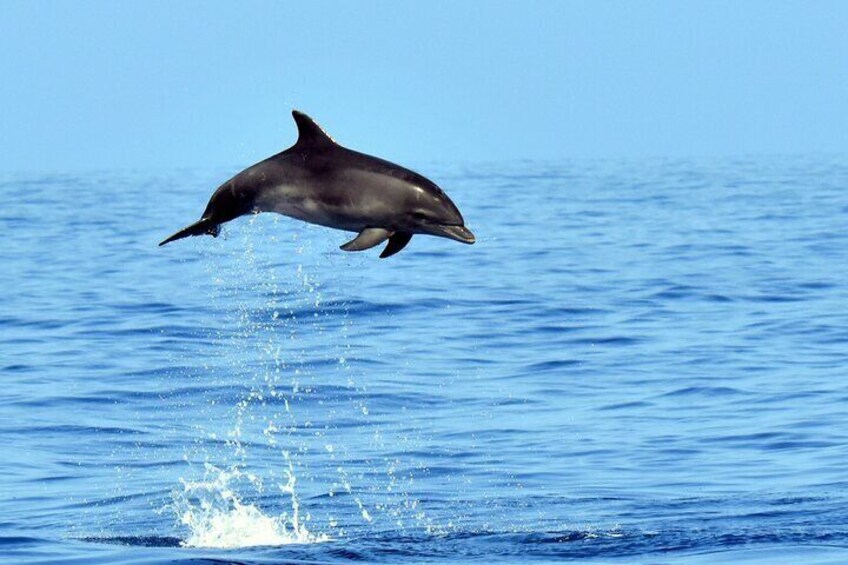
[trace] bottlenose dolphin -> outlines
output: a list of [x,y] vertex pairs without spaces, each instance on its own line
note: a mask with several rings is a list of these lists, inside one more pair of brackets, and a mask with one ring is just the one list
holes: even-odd
[[315,224],[358,233],[355,238],[340,247],[346,251],[361,251],[389,241],[379,257],[386,258],[402,250],[415,234],[426,234],[444,237],[468,244],[475,243],[475,236],[464,225],[463,217],[453,202],[437,185],[421,175],[390,162],[345,148],[335,142],[318,124],[305,114],[296,110],[292,114],[298,129],[298,139],[292,147],[242,171],[219,187],[213,194],[200,220],[184,228],[161,242],[159,246],[185,237],[208,234],[217,237],[221,225],[242,215],[263,212],[274,212]]

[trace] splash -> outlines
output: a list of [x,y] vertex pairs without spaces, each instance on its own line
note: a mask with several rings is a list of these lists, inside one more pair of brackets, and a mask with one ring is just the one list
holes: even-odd
[[[370,524],[381,519],[391,504],[376,505],[381,488],[370,483],[370,472],[359,467],[362,455],[349,452],[345,432],[352,426],[367,426],[370,420],[365,387],[357,383],[348,360],[353,349],[348,333],[352,323],[346,301],[332,289],[346,287],[334,272],[325,277],[326,261],[295,234],[296,258],[280,269],[279,249],[269,245],[279,238],[278,229],[262,234],[272,223],[252,217],[239,245],[220,251],[233,254],[227,261],[208,261],[207,269],[214,284],[209,296],[222,320],[214,325],[224,328],[210,338],[216,355],[203,375],[203,384],[212,382],[205,420],[198,425],[198,436],[184,454],[186,462],[213,461],[202,481],[188,475],[175,490],[174,507],[184,546],[228,548],[323,541],[327,536],[313,535],[306,526],[340,537],[351,524]],[[307,503],[301,508],[296,495],[293,461],[297,466],[299,487],[307,493],[327,492],[333,502],[317,501],[316,521],[312,521]],[[385,495],[398,497],[394,475]],[[262,480],[275,492],[259,497]],[[280,514],[280,492],[287,501],[285,514]],[[282,451],[286,464],[281,471],[276,456]],[[345,383],[346,389],[337,395],[339,383]],[[353,460],[355,472],[345,469]],[[273,508],[267,502],[273,494]]]
[[259,495],[263,490],[262,481],[256,476],[236,468],[222,469],[206,463],[205,477],[199,481],[181,480],[183,490],[173,492],[173,507],[181,524],[189,529],[189,533],[182,543],[183,547],[217,548],[238,548],[254,546],[270,546],[317,543],[329,539],[324,535],[316,535],[309,532],[301,520],[298,501],[295,491],[296,478],[290,464],[287,483],[278,485],[281,492],[289,497],[291,502],[290,511],[275,516],[267,514],[255,504],[244,501],[238,491],[250,490]]

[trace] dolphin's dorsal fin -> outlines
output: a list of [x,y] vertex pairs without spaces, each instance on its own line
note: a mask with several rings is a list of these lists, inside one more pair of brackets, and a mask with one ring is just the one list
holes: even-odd
[[335,141],[311,118],[305,114],[297,110],[293,110],[292,114],[298,129],[298,139],[295,146],[306,147],[326,147],[335,145]]

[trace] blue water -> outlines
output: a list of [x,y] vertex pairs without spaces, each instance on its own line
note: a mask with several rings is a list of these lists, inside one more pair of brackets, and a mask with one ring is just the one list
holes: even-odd
[[457,166],[419,164],[455,199],[479,241],[472,247],[421,235],[391,260],[337,250],[348,234],[269,215],[238,219],[218,238],[190,238],[159,249],[158,241],[199,216],[212,189],[236,170],[2,176],[0,303],[0,556],[8,563],[546,562],[615,563],[846,563],[848,554],[848,160],[831,156],[752,159],[536,162]]

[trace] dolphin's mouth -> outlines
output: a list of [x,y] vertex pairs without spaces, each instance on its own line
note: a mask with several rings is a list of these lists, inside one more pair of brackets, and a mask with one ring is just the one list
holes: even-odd
[[474,244],[476,240],[475,236],[469,229],[462,225],[450,225],[436,224],[431,226],[433,229],[432,234],[444,237],[468,244]]

